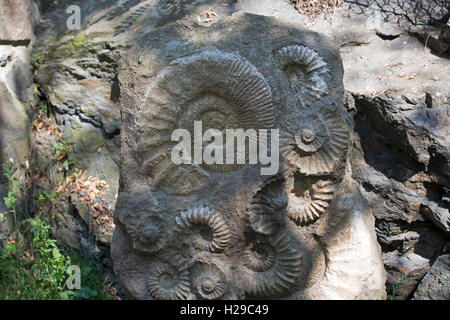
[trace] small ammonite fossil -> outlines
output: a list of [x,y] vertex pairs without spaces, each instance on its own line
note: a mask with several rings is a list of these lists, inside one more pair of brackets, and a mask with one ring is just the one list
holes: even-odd
[[303,258],[303,252],[296,246],[292,240],[292,236],[284,229],[280,229],[277,233],[271,236],[257,236],[249,242],[242,255],[242,263],[243,267],[241,268],[244,290],[248,293],[258,296],[271,296],[279,294],[289,290],[296,281],[302,270]]
[[231,232],[224,219],[216,212],[206,207],[198,207],[189,209],[181,213],[176,219],[175,231],[187,235],[190,242],[196,249],[201,250],[215,252],[222,251],[229,245],[231,238]]
[[294,91],[296,96],[298,105],[302,108],[306,108],[311,106],[315,102],[324,96],[328,94],[328,87],[325,79],[329,76],[329,71],[326,63],[318,53],[311,49],[301,45],[291,45],[282,48],[274,54],[277,59],[280,67],[288,77],[291,87]]
[[165,259],[166,261],[161,263],[157,263],[153,266],[147,279],[147,289],[153,298],[161,300],[183,300],[187,298],[190,292],[190,275],[187,262],[185,258],[178,254],[176,254],[170,258],[172,259]]
[[136,251],[146,253],[154,253],[158,251],[163,248],[167,240],[167,230],[165,225],[161,218],[154,216],[145,216],[130,221],[130,222],[127,226],[127,230],[131,238],[132,242],[132,248]]
[[288,195],[289,200],[287,208],[287,217],[299,224],[311,223],[321,217],[328,207],[333,197],[335,190],[335,183],[329,179],[324,179],[296,175],[288,179],[288,185],[289,191]]
[[315,121],[310,121],[299,128],[294,136],[294,138],[298,148],[305,153],[312,153],[318,151],[323,145],[327,140],[327,131],[323,123],[318,119]]
[[316,112],[298,116],[286,122],[280,133],[280,138],[281,152],[285,160],[295,167],[302,173],[308,175],[323,175],[328,174],[335,170],[345,152],[349,148],[350,138],[349,127],[339,111],[339,108],[334,99],[327,98],[320,101],[312,107]]
[[209,300],[218,299],[222,297],[225,293],[227,289],[227,282],[226,277],[222,270],[216,265],[212,263],[198,263],[198,262],[194,264],[192,275],[192,282],[194,291],[200,298]]
[[269,244],[262,240],[254,240],[248,244],[244,251],[242,255],[242,260],[245,266],[246,266],[250,269],[258,272],[262,272],[270,268],[275,264],[276,254],[273,247]]

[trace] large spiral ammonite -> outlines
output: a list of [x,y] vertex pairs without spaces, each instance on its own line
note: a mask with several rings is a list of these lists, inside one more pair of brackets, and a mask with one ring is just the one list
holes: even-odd
[[282,155],[289,163],[295,167],[302,173],[308,175],[322,175],[331,173],[336,168],[345,152],[349,146],[350,137],[348,124],[343,119],[336,101],[331,98],[326,98],[311,106],[316,111],[303,116],[299,116],[287,121],[284,125],[280,133],[280,146]]
[[[194,138],[194,121],[201,121],[203,133],[208,129],[214,129],[225,134],[227,129],[253,129],[272,128],[274,121],[272,100],[270,87],[264,78],[249,61],[237,55],[223,52],[210,48],[193,55],[175,60],[159,74],[148,90],[145,101],[137,113],[136,120],[138,136],[137,140],[138,154],[146,171],[153,177],[155,185],[165,187],[165,189],[176,194],[188,194],[205,186],[210,172],[217,172],[221,173],[236,170],[242,166],[237,163],[239,158],[246,157],[245,153],[235,151],[235,164],[225,164],[225,148],[218,143],[213,148],[222,148],[224,164],[196,165],[186,164],[174,165],[171,159],[172,148],[179,143],[171,141],[172,132],[179,128],[186,129],[191,135],[192,145]],[[194,154],[191,149],[191,161]],[[224,144],[227,137],[223,137]]]

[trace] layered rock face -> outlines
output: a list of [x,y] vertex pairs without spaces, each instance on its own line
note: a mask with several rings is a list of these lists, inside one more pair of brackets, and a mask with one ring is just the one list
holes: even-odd
[[[112,244],[112,256],[116,274],[128,297],[142,299],[233,299],[258,298],[308,299],[385,299],[385,274],[374,230],[374,219],[366,201],[352,178],[348,159],[352,151],[353,123],[343,107],[343,69],[338,51],[327,37],[283,24],[268,17],[245,14],[236,14],[211,26],[185,21],[144,35],[135,46],[122,55],[119,71],[122,120],[121,143],[121,179],[115,215],[117,225]],[[203,131],[215,129],[227,134],[226,129],[279,129],[279,135],[272,131],[271,144],[280,154],[273,159],[280,164],[274,174],[261,175],[262,163],[252,164],[175,164],[170,157],[176,142],[170,139],[174,130],[181,128],[195,136],[194,121],[201,121]],[[245,152],[238,150],[235,157],[246,159]],[[213,147],[224,151],[224,144]],[[259,135],[255,138],[261,143],[263,136]]]

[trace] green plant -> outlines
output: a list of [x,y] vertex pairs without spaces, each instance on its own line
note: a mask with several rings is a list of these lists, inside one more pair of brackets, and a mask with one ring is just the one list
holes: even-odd
[[32,65],[34,69],[39,69],[42,63],[44,58],[43,55],[42,55],[38,53],[34,53],[33,55],[32,53],[31,65]]
[[44,191],[38,196],[40,197],[38,199],[40,203],[46,202],[47,201],[54,202],[58,194],[58,192],[53,192]]
[[71,257],[72,264],[80,266],[81,276],[82,274],[81,288],[75,291],[74,299],[89,299],[104,300],[109,299],[105,292],[105,287],[107,280],[103,278],[102,271],[102,267],[100,263],[96,260],[89,256],[73,251]]
[[40,110],[41,113],[45,115],[47,115],[48,111],[48,106],[46,102],[44,101],[42,101],[39,106]]
[[[104,290],[104,282],[102,278],[101,265],[92,259],[85,257],[73,250],[72,256],[65,254],[57,245],[56,240],[51,239],[49,233],[50,227],[46,221],[39,217],[22,221],[15,241],[9,240],[4,248],[0,250],[0,299],[28,299],[39,300],[44,299],[48,300],[87,299],[109,299]],[[72,289],[66,288],[66,282],[69,276],[69,269],[70,265],[78,265],[81,272],[81,289]]]
[[70,150],[72,145],[73,144],[66,140],[61,140],[56,143],[54,149],[54,155],[57,161],[63,161],[63,168],[67,171],[69,171],[70,167],[73,165],[74,161],[72,155],[70,154]]
[[80,34],[80,35],[74,38],[69,41],[65,42],[56,49],[57,52],[64,53],[66,53],[62,55],[72,54],[76,55],[80,53],[79,51],[84,48],[86,44],[89,39],[85,34]]
[[399,284],[397,283],[393,284],[392,283],[391,290],[391,294],[388,294],[386,298],[386,300],[395,300],[395,298],[397,294],[397,290],[399,286]]
[[14,178],[12,173],[13,167],[13,163],[11,162],[6,162],[8,163],[2,165],[2,170],[3,174],[8,180],[9,184],[9,188],[7,197],[3,197],[4,201],[6,207],[7,207],[8,211],[4,213],[2,217],[4,219],[10,214],[14,215],[14,219],[16,219],[15,204],[17,200],[15,196],[18,190],[18,183],[17,179]]
[[0,299],[67,299],[73,297],[76,293],[65,288],[66,269],[70,266],[70,259],[61,253],[57,246],[55,240],[50,239],[49,234],[49,225],[43,220],[39,218],[31,218],[23,221],[20,226],[25,230],[26,236],[16,237],[16,241],[9,240],[5,249],[0,250]]

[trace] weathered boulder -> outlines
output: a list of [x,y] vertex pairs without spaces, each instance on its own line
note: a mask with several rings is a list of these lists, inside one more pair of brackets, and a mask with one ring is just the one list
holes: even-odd
[[403,300],[407,299],[417,286],[420,281],[426,273],[430,266],[429,264],[429,260],[422,257],[421,256],[411,252],[401,255],[395,251],[393,252],[389,252],[383,255],[383,260],[387,273],[387,283],[390,288],[392,288],[391,294],[393,298]]
[[2,23],[0,27],[0,45],[6,44],[23,45],[28,45],[33,37],[33,24],[35,21],[37,12],[37,8],[33,1],[27,0],[7,0],[0,2],[0,16]]
[[[112,256],[116,275],[129,298],[150,299],[232,299],[255,298],[312,299],[385,299],[385,278],[380,249],[376,241],[373,216],[357,185],[352,179],[348,159],[352,143],[352,123],[343,106],[342,64],[335,46],[328,38],[263,16],[238,14],[206,26],[191,19],[145,34],[136,46],[123,55],[119,73],[122,118],[121,145],[121,179],[115,214],[116,229],[112,244]],[[172,131],[181,127],[194,134],[194,121],[202,121],[203,129],[279,129],[280,145],[273,141],[275,163],[280,164],[272,174],[261,175],[262,164],[174,164],[170,156],[174,143],[171,139]],[[247,157],[237,152],[237,157]]]
[[446,254],[438,257],[427,274],[422,280],[414,294],[414,300],[450,300],[450,255]]

